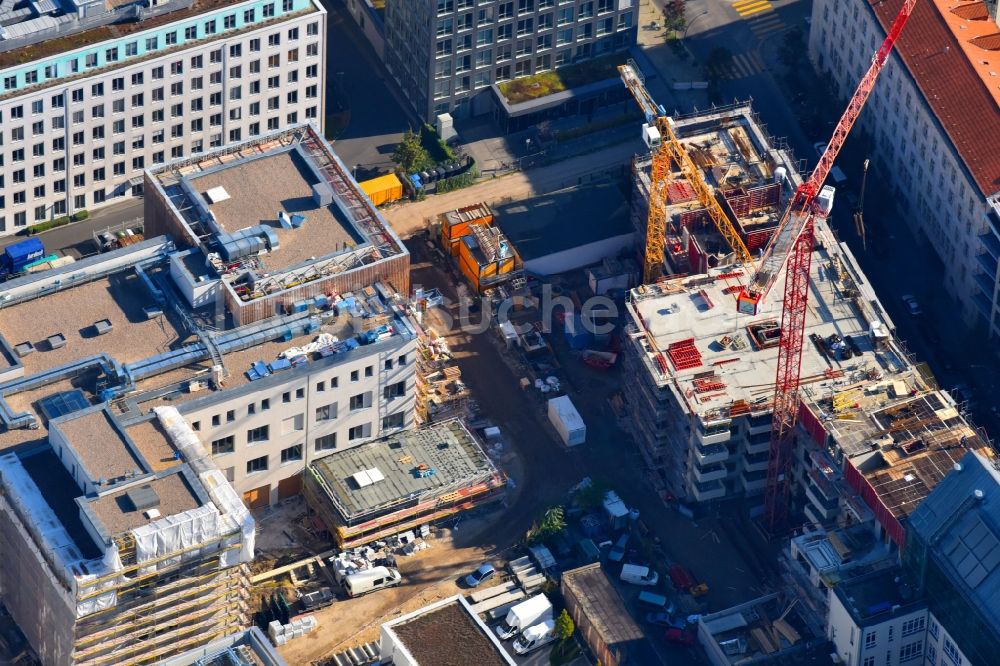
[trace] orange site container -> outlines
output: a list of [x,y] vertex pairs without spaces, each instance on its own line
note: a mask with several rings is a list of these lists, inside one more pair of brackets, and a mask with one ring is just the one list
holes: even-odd
[[459,243],[458,265],[460,269],[477,293],[481,293],[487,289],[503,282],[516,270],[522,267],[521,260],[513,246],[498,228],[484,225],[469,225],[468,233],[462,237]]
[[360,187],[375,205],[378,206],[398,200],[403,197],[403,186],[394,172],[389,174],[359,183]]
[[441,242],[444,249],[453,256],[457,256],[459,252],[459,246],[461,238],[469,233],[469,225],[473,224],[491,226],[493,222],[493,213],[489,206],[483,202],[466,207],[440,214],[438,218],[441,229]]

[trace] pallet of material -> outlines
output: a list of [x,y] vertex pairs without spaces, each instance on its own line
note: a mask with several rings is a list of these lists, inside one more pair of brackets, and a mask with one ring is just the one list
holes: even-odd
[[474,614],[481,614],[508,603],[522,599],[527,595],[522,591],[514,591],[502,594],[479,603],[472,606],[471,609]]
[[509,570],[516,574],[518,570],[522,570],[528,567],[533,567],[534,565],[528,556],[524,556],[512,561],[508,565]]
[[469,597],[473,604],[479,603],[501,594],[513,591],[517,588],[517,584],[513,580],[497,585],[477,590],[471,593]]
[[545,581],[547,577],[543,574],[539,573],[530,577],[520,578],[518,579],[522,587],[527,591],[541,586]]

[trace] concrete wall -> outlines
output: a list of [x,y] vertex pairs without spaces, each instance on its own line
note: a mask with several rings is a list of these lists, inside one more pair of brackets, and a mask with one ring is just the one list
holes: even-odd
[[380,60],[385,61],[385,38],[380,25],[381,21],[371,4],[371,0],[343,0],[349,13],[358,25],[360,30],[376,52]]
[[[198,434],[208,453],[212,452],[212,442],[230,436],[234,438],[234,452],[214,455],[215,462],[242,495],[260,488],[270,505],[279,501],[279,483],[301,474],[309,463],[318,457],[356,446],[402,428],[383,429],[383,418],[403,413],[403,428],[413,427],[415,403],[416,341],[397,338],[346,353],[342,361],[334,357],[314,363],[189,403],[180,408],[187,422]],[[248,442],[248,430],[268,426],[268,440],[254,443]],[[404,397],[385,399],[384,388],[405,381]],[[268,458],[267,471],[247,472],[247,462],[264,456]],[[370,394],[370,407],[350,410],[351,396]],[[282,451],[302,445],[302,458],[282,463]],[[336,404],[336,418],[317,420],[317,409]],[[317,438],[335,435],[335,449],[317,449]],[[351,439],[351,428],[362,428],[363,436]],[[359,375],[357,381],[350,381],[354,371]],[[385,369],[387,361],[392,361],[392,370]],[[219,425],[213,427],[213,417],[218,417]],[[269,402],[268,410],[263,408],[263,399]],[[369,368],[373,376],[365,377]],[[406,364],[398,363],[405,356]]]
[[552,275],[578,269],[599,262],[604,258],[617,256],[625,249],[635,244],[635,233],[627,233],[597,241],[569,249],[526,261],[524,265],[527,271],[541,275]]

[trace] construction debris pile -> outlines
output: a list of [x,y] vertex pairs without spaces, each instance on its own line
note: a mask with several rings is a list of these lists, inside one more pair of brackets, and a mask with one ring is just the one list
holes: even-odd
[[468,388],[461,379],[461,371],[455,362],[445,339],[438,336],[433,329],[427,329],[427,335],[418,337],[416,385],[417,389],[416,422],[422,424],[437,420],[469,416],[474,407]]

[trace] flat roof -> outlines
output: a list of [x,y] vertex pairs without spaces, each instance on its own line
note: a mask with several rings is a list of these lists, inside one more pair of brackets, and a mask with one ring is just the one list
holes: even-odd
[[[764,300],[756,316],[738,313],[734,288],[751,277],[746,269],[726,267],[710,270],[708,274],[673,279],[633,289],[629,310],[638,332],[631,334],[643,347],[645,364],[653,379],[661,386],[669,386],[677,393],[679,401],[707,421],[728,419],[734,407],[741,406],[748,411],[768,412],[773,395],[778,353],[776,334],[782,315],[785,274],[784,270]],[[830,279],[829,265],[844,258],[823,220],[816,223],[817,242],[811,265],[809,302],[801,369],[804,396],[817,395],[844,382],[843,378],[861,378],[863,372],[880,373],[891,352],[875,352],[866,319],[858,312],[856,301],[844,296],[849,285]],[[850,358],[824,355],[810,338],[813,334],[828,342],[833,334],[844,340],[850,337],[860,355]]]
[[[560,251],[632,232],[626,193],[620,182],[601,182],[578,188],[574,187],[520,201],[498,204],[493,207],[496,226],[501,228],[523,260],[529,260],[549,255]],[[582,218],[587,218],[587,224],[579,224]]]
[[148,419],[125,427],[125,431],[145,460],[150,470],[154,473],[180,465],[182,461],[176,454],[177,450],[174,446],[172,440],[163,428],[158,418]]
[[[128,269],[78,286],[62,289],[0,309],[0,332],[12,347],[30,341],[36,351],[20,358],[27,376],[94,355],[107,353],[122,364],[145,359],[183,342],[182,327],[175,322],[175,315],[168,309],[152,319],[147,318],[143,307],[159,307],[135,271]],[[112,326],[111,331],[97,336],[94,324],[108,318]],[[52,350],[48,337],[61,333],[65,338],[65,345]]]
[[[362,242],[346,221],[336,214],[334,205],[318,206],[312,198],[312,186],[317,182],[306,166],[302,158],[294,148],[254,157],[189,177],[189,181],[201,194],[220,186],[230,196],[227,200],[207,204],[220,226],[229,233],[257,225],[269,226],[277,235],[281,245],[278,249],[258,258],[265,271],[280,271]],[[297,229],[283,229],[278,221],[278,211],[306,216],[305,222]]]
[[100,408],[63,420],[56,421],[51,425],[64,434],[66,442],[72,449],[92,481],[96,482],[102,479],[108,482],[122,477],[131,472],[143,473],[147,471],[142,462],[135,454],[104,408]]
[[[988,17],[967,18],[952,0],[934,0],[917,3],[895,47],[930,107],[933,111],[983,195],[989,196],[1000,190],[1000,114],[996,111],[1000,100],[1000,81],[992,74],[1000,70],[1000,58],[996,49],[998,28]],[[903,4],[903,0],[867,0],[883,29],[887,30]]]
[[835,592],[843,605],[862,626],[866,620],[888,613],[895,606],[919,606],[923,603],[913,587],[906,582],[903,570],[898,568],[881,570],[843,581],[834,587]]
[[467,608],[456,600],[451,603],[435,608],[410,619],[391,625],[393,631],[419,666],[467,666],[471,664],[478,666],[508,666],[511,662],[496,646]]
[[173,516],[203,505],[191,487],[180,467],[158,478],[145,479],[127,487],[83,502],[89,507],[106,532],[111,535],[119,534],[154,521],[144,515],[147,509],[137,510],[126,495],[131,490],[148,486],[154,491],[159,499],[159,504],[153,508],[157,509],[161,517]]
[[[326,456],[311,464],[311,468],[323,479],[335,504],[345,519],[369,512],[404,499],[421,497],[446,490],[481,477],[485,480],[498,473],[494,465],[462,422],[456,419],[400,433]],[[377,469],[384,479],[359,485],[356,473]],[[434,472],[420,477],[418,469],[421,465]]]
[[561,579],[562,586],[570,590],[579,605],[580,610],[600,635],[603,641],[612,649],[617,645],[643,640],[646,636],[628,612],[620,596],[598,562],[578,568],[563,572]]

